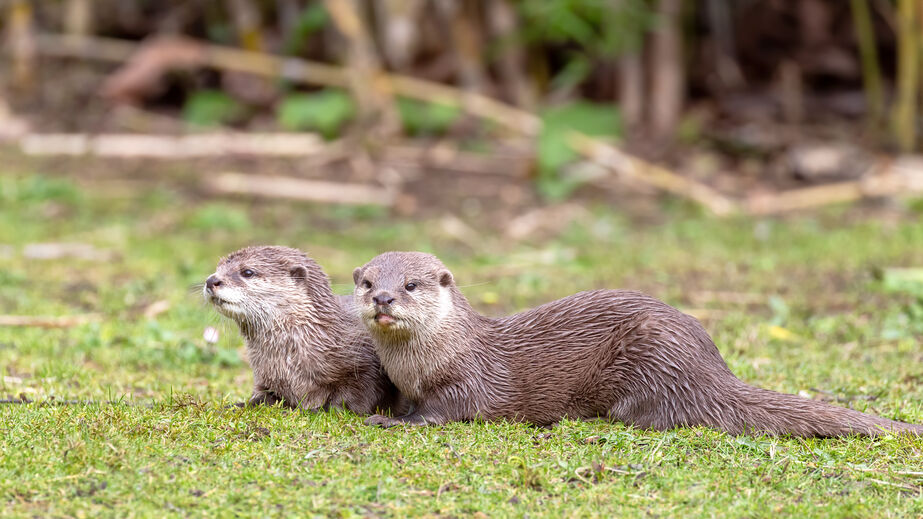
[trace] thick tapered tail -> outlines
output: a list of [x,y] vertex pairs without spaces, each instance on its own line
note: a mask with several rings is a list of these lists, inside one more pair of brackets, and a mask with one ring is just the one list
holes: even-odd
[[789,394],[780,393],[747,385],[741,382],[737,389],[736,399],[741,406],[739,415],[744,429],[779,435],[787,434],[805,437],[829,437],[853,434],[872,436],[887,434],[915,434],[923,437],[923,425],[904,423]]

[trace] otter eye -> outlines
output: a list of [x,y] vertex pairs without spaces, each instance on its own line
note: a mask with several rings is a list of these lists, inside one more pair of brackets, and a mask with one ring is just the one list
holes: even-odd
[[365,280],[362,282],[362,286],[366,289],[370,289],[372,286],[371,282],[367,280]]
[[410,282],[412,283],[407,283],[404,288],[408,291],[413,291],[417,287],[416,283]]
[[250,269],[245,269],[241,271],[241,275],[246,278],[249,278],[255,275],[254,271]]

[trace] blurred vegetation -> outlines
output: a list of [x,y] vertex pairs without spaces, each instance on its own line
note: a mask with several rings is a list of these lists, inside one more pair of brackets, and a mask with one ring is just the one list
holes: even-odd
[[[718,103],[737,92],[761,93],[772,104],[797,104],[796,100],[773,98],[793,69],[800,90],[782,95],[808,96],[857,91],[866,93],[865,103],[848,108],[850,117],[860,113],[876,130],[886,123],[893,129],[894,142],[909,150],[917,148],[918,64],[921,59],[921,17],[915,0],[818,0],[767,2],[699,0],[393,0],[383,1],[239,0],[201,3],[99,0],[25,1],[5,1],[0,26],[7,37],[16,82],[27,86],[34,74],[35,46],[28,38],[38,32],[58,32],[139,40],[158,34],[181,34],[248,49],[354,66],[350,38],[340,31],[329,9],[346,9],[360,20],[361,40],[373,43],[371,66],[420,77],[491,95],[527,109],[578,99],[619,104],[632,131],[647,130],[660,138],[672,138],[686,103],[712,97]],[[283,128],[318,128],[330,137],[344,130],[345,107],[338,95],[325,93],[314,103],[280,94],[274,99]],[[194,89],[220,86],[212,79],[186,93],[183,113],[194,123],[242,124],[247,117],[224,99]],[[406,105],[400,107],[406,129],[413,134],[444,131],[449,113],[433,108],[425,123],[408,120]],[[318,121],[308,121],[307,106],[325,113]],[[230,90],[227,94],[248,105],[246,92]],[[662,116],[672,125],[663,131],[653,122]],[[223,108],[232,115],[215,115]]]
[[[489,143],[510,133],[510,128],[481,112],[476,119],[464,108],[468,94],[496,99],[539,118],[544,125],[533,145],[537,191],[550,201],[565,198],[584,181],[570,167],[577,157],[565,141],[569,131],[579,131],[623,144],[643,157],[673,164],[682,162],[684,147],[708,147],[729,159],[715,170],[753,169],[753,161],[766,162],[763,177],[771,183],[783,169],[796,181],[816,182],[787,153],[803,143],[839,140],[869,152],[920,149],[920,63],[923,58],[923,11],[916,0],[783,0],[771,2],[700,0],[228,0],[220,2],[117,0],[8,1],[0,5],[10,74],[0,88],[9,87],[27,110],[71,94],[79,112],[86,97],[101,93],[107,102],[140,105],[175,114],[193,125],[317,132],[330,140],[353,134]],[[294,79],[282,73],[250,76],[244,71],[188,67],[182,53],[147,56],[151,83],[113,92],[104,87],[90,93],[83,80],[57,84],[57,93],[36,86],[43,32],[143,42],[156,36],[179,35],[264,55],[291,56],[322,67],[321,73]],[[412,98],[388,86],[393,77],[426,82]],[[454,89],[456,102],[446,104],[444,86]],[[841,179],[851,179],[848,167],[841,167]]]
[[279,122],[284,128],[291,130],[314,130],[319,132],[329,139],[338,135],[342,127],[354,117],[356,109],[353,101],[345,91],[338,89],[329,89],[311,93],[291,94],[282,99],[279,105],[277,114]]
[[216,90],[200,90],[190,94],[183,107],[183,118],[188,122],[200,126],[214,126],[232,123],[241,116],[244,111],[244,107],[232,97],[224,92]]
[[622,130],[617,109],[611,105],[606,105],[584,101],[576,101],[544,109],[541,115],[544,124],[537,145],[537,156],[539,167],[539,191],[552,200],[565,198],[573,189],[579,186],[579,180],[570,179],[560,174],[564,167],[576,159],[578,155],[568,143],[568,135],[574,131],[593,136],[618,137]]

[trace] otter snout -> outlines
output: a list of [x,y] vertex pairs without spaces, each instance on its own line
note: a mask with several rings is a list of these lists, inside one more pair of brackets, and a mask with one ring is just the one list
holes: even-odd
[[214,273],[207,278],[206,283],[206,289],[210,294],[214,294],[214,288],[222,285],[222,281]]
[[234,287],[226,285],[217,273],[209,276],[206,280],[204,290],[204,295],[205,299],[217,307],[223,313],[227,309],[226,305],[233,302],[239,301],[239,297],[236,293]]
[[380,292],[372,297],[373,302],[378,306],[386,306],[392,304],[394,301],[396,299],[387,292]]
[[377,324],[386,328],[394,323],[396,320],[392,313],[391,304],[396,300],[389,292],[381,291],[371,297],[374,304],[375,310],[374,320]]

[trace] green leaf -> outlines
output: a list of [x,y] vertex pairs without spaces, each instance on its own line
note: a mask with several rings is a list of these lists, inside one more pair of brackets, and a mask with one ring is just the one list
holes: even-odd
[[305,47],[310,36],[325,27],[329,21],[329,15],[326,8],[323,4],[318,2],[307,6],[302,10],[295,23],[291,34],[284,46],[287,54],[295,54]]
[[882,283],[885,290],[889,292],[898,293],[908,293],[915,296],[923,297],[923,268],[886,268],[882,274]]
[[397,98],[397,108],[405,131],[412,135],[433,135],[444,134],[459,117],[461,112],[457,107],[405,98]]
[[193,93],[186,101],[183,108],[183,119],[192,124],[203,126],[215,126],[228,123],[240,118],[244,112],[244,106],[222,91],[216,90],[201,90]]
[[650,5],[643,0],[623,0],[614,3],[597,0],[521,0],[517,5],[523,21],[519,32],[524,40],[561,45],[571,44],[582,49],[592,58],[616,56],[624,52],[638,49],[643,41],[645,33],[655,25],[655,17]]
[[289,95],[283,99],[277,110],[277,117],[280,124],[286,129],[295,131],[310,130],[318,131],[326,138],[333,138],[339,134],[343,126],[355,116],[356,109],[354,101],[346,92],[340,89],[328,89],[313,93],[301,93]]
[[617,107],[610,104],[602,104],[585,101],[576,101],[544,110],[541,115],[544,124],[539,138],[537,155],[539,168],[539,191],[546,197],[553,200],[558,200],[568,197],[581,183],[561,176],[561,169],[579,157],[568,143],[568,135],[574,131],[593,136],[616,137],[621,134],[621,122]]

